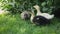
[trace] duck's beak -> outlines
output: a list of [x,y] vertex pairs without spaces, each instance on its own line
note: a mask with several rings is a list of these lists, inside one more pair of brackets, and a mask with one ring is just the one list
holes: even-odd
[[41,8],[37,5],[33,6],[35,9],[39,9]]

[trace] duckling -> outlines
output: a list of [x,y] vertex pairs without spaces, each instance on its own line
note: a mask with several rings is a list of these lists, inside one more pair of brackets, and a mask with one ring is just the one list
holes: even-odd
[[37,25],[45,25],[50,22],[49,21],[49,20],[44,17],[40,15],[34,16],[36,15],[32,12],[34,11],[30,12],[31,16],[30,21],[31,19],[31,22]]
[[30,13],[27,11],[25,11],[21,13],[21,19],[28,20],[30,17]]
[[36,6],[32,6],[37,10],[37,14],[35,15],[40,15],[48,19],[51,19],[55,16],[53,14],[51,15],[47,13],[43,13],[40,11],[40,7],[38,5],[34,5]]

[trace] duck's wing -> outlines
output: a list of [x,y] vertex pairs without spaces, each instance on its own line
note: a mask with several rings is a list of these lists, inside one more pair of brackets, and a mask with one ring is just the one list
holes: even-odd
[[53,14],[51,15],[47,13],[44,13],[41,15],[48,19],[51,19],[55,16]]

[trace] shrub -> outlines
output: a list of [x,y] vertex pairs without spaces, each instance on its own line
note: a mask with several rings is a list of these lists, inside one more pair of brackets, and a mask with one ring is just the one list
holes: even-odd
[[41,6],[42,13],[43,12],[48,12],[49,10],[49,12],[53,9],[51,8],[52,6],[53,1],[51,0],[2,0],[0,1],[2,4],[0,7],[2,7],[2,9],[5,9],[11,12],[12,13],[19,13],[23,11],[24,10],[30,10],[31,8],[32,7],[37,4],[40,6]]

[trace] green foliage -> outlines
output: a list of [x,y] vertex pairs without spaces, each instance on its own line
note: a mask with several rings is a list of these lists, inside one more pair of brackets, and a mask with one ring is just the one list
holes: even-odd
[[60,7],[60,0],[54,0],[54,6],[58,7],[59,9]]
[[51,13],[53,8],[53,0],[46,0],[45,2],[41,3],[43,13],[44,12]]
[[[11,13],[18,13],[24,11],[24,10],[30,10],[32,6],[33,7],[34,5],[36,5],[36,4],[38,5],[41,6],[41,10],[42,10],[42,12],[46,12],[47,11],[48,12],[49,11],[50,12],[50,9],[52,9],[51,7],[52,7],[52,3],[54,2],[52,0],[2,0],[2,1],[0,1],[2,3],[1,7],[2,7],[2,9],[5,9],[11,12]],[[48,9],[45,8],[48,8]],[[45,9],[46,9],[46,10]],[[48,9],[49,9],[49,10]]]

